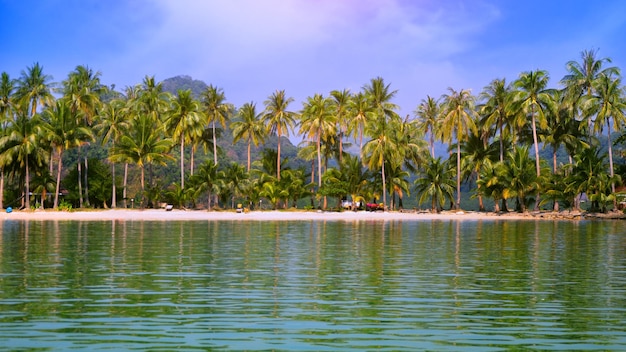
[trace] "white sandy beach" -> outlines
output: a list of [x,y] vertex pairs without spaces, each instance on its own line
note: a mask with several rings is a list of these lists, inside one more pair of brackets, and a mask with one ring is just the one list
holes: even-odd
[[304,221],[315,220],[338,221],[369,221],[373,220],[382,221],[388,220],[392,221],[431,220],[510,220],[553,218],[527,214],[513,213],[503,214],[472,212],[444,212],[437,214],[425,212],[379,212],[353,211],[335,212],[305,211],[253,211],[246,213],[238,213],[231,211],[181,210],[166,211],[162,209],[133,210],[129,209],[109,210],[61,211],[50,210],[26,211],[0,212],[0,220],[106,220],[139,221],[145,220],[154,221],[198,220],[271,221]]

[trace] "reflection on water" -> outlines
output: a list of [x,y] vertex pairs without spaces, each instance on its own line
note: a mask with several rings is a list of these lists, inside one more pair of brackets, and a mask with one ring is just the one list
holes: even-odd
[[480,351],[521,349],[556,350],[626,350],[626,239],[622,222],[494,221],[338,222],[235,222],[219,221],[173,222],[104,222],[0,221],[0,346],[21,350],[141,350],[150,349],[173,350],[395,350]]

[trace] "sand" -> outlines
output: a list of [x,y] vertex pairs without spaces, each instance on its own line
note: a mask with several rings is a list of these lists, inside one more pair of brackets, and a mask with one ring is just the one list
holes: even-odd
[[[375,220],[379,221],[448,220],[515,220],[554,219],[540,214],[523,214],[517,213],[497,214],[489,212],[443,212],[438,214],[426,212],[378,212],[354,211],[334,212],[308,211],[253,211],[245,213],[238,213],[232,211],[180,210],[148,209],[144,210],[120,209],[109,210],[61,211],[49,210],[0,212],[0,220],[87,220],[92,221],[96,220],[153,221],[208,220],[259,221],[306,221],[315,220],[338,221],[359,221],[364,220],[368,221]],[[575,215],[572,219],[580,218]]]

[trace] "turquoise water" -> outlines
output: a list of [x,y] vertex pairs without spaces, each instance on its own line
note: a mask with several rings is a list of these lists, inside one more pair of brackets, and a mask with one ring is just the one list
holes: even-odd
[[152,222],[0,221],[0,350],[189,350],[217,350],[406,351],[423,350],[446,351],[555,350],[626,350],[626,233],[623,222],[481,221],[328,222],[316,221],[290,222]]

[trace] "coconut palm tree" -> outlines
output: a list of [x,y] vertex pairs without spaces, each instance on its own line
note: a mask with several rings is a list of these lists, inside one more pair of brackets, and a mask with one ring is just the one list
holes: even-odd
[[[595,116],[593,127],[594,132],[599,133],[606,127],[607,131],[608,144],[609,174],[612,179],[615,176],[614,171],[611,132],[614,130],[619,132],[626,121],[626,100],[624,88],[621,84],[621,78],[612,76],[602,75],[593,83],[595,93],[583,102],[583,108],[587,115]],[[612,184],[612,192],[615,193],[615,184]],[[611,119],[613,123],[611,126]],[[614,204],[615,208],[617,204]]]
[[351,118],[348,124],[348,134],[359,140],[359,154],[362,154],[363,146],[363,138],[365,129],[374,117],[373,109],[365,93],[359,92],[354,95],[350,101],[349,108]]
[[[106,91],[106,87],[100,83],[100,72],[95,72],[87,66],[78,65],[73,72],[68,73],[68,78],[63,83],[63,100],[67,101],[70,112],[74,118],[87,126],[91,126],[95,115],[101,104],[101,95]],[[88,156],[84,155],[84,162],[85,171],[84,176],[84,191],[86,203],[89,206],[88,177],[87,179],[88,167]],[[80,206],[83,207],[82,171],[80,161],[78,165],[79,189],[79,198]]]
[[[542,70],[531,71],[523,72],[513,84],[517,88],[513,94],[513,103],[516,109],[528,117],[530,117],[535,155],[535,166],[537,177],[541,177],[541,171],[537,130],[537,121],[540,127],[544,129],[547,125],[547,121],[546,116],[551,109],[554,113],[555,107],[552,90],[547,88],[549,77],[547,72]],[[534,209],[538,209],[540,197],[538,192]]]
[[441,120],[441,109],[438,100],[428,95],[427,98],[421,101],[414,113],[418,120],[417,128],[425,134],[429,136],[429,146],[431,157],[435,158],[434,144],[436,135],[438,133]]
[[23,181],[23,206],[30,209],[30,171],[33,166],[38,167],[43,165],[48,155],[47,151],[43,146],[41,135],[41,122],[40,115],[35,115],[30,119],[25,106],[18,111],[16,120],[9,126],[8,130],[4,136],[0,137],[0,158],[8,164],[12,164],[16,166],[14,172],[25,171],[21,176]]
[[330,98],[325,98],[320,94],[316,94],[312,97],[308,97],[306,103],[303,104],[303,109],[300,114],[301,118],[299,133],[315,142],[317,154],[318,188],[322,186],[322,156],[321,149],[322,139],[331,134],[335,134],[336,122],[332,109],[332,102]]
[[264,102],[265,108],[265,112],[263,116],[263,122],[266,124],[268,132],[272,134],[276,134],[278,138],[277,147],[277,180],[280,181],[281,163],[281,139],[283,135],[289,136],[289,128],[295,128],[297,114],[288,110],[289,104],[293,102],[293,98],[285,96],[285,90],[277,90]]
[[448,87],[449,93],[443,96],[443,109],[442,136],[450,143],[455,139],[457,148],[457,189],[456,202],[455,206],[457,210],[460,209],[461,193],[461,143],[466,140],[470,132],[477,133],[477,130],[474,118],[476,114],[474,104],[474,98],[469,90],[463,90],[457,91]]
[[343,156],[343,143],[344,133],[347,129],[347,126],[349,122],[349,110],[350,104],[351,94],[349,89],[345,89],[341,90],[333,90],[330,94],[334,118],[337,125],[336,129],[338,134],[339,148],[339,163],[341,163]]
[[229,192],[231,196],[231,208],[234,209],[235,207],[235,198],[240,195],[245,182],[249,177],[248,173],[243,166],[235,162],[231,162],[224,170],[224,181],[225,187],[229,189]]
[[[100,133],[102,145],[103,144],[110,142],[113,148],[117,144],[122,135],[127,131],[130,125],[128,120],[129,114],[126,114],[125,103],[122,99],[114,99],[103,106],[98,123],[94,128]],[[115,162],[111,162],[112,184],[112,189],[111,208],[117,208],[116,195],[116,175]]]
[[152,164],[165,165],[166,160],[175,160],[169,153],[173,141],[169,138],[163,138],[164,133],[162,125],[153,120],[152,115],[140,114],[133,122],[127,134],[123,135],[118,144],[110,149],[110,159],[114,162],[128,162],[136,164],[141,169],[141,206],[144,207],[145,194],[145,166]]
[[[191,90],[186,90],[178,90],[176,97],[171,102],[171,107],[169,113],[169,117],[166,122],[168,130],[171,134],[174,142],[180,143],[180,171],[181,177],[180,182],[180,186],[183,190],[185,185],[184,156],[185,141],[189,141],[200,136],[204,128],[204,121],[200,112],[199,104],[193,99]],[[193,151],[192,153],[192,161],[193,159]]]
[[21,71],[21,76],[17,82],[17,90],[15,94],[15,98],[24,108],[30,114],[30,118],[35,116],[38,106],[50,105],[54,100],[51,90],[53,85],[51,84],[52,77],[43,73],[43,67],[36,62],[32,67],[27,67],[26,71]]
[[216,123],[219,123],[224,128],[226,127],[226,123],[233,114],[234,108],[232,104],[226,103],[226,98],[223,90],[212,85],[209,85],[205,91],[201,93],[202,98],[203,110],[212,126],[214,163],[217,165],[217,152],[216,129]]
[[232,122],[230,128],[232,129],[233,137],[233,143],[235,143],[244,137],[247,142],[247,171],[250,172],[251,162],[251,143],[258,147],[259,144],[264,142],[266,135],[266,129],[261,119],[262,115],[256,113],[256,104],[252,102],[246,103],[237,111],[236,120]]
[[480,124],[483,126],[495,126],[495,129],[492,129],[493,132],[498,134],[499,146],[499,159],[502,163],[504,159],[504,145],[505,135],[504,126],[512,120],[510,103],[512,90],[510,85],[507,84],[505,79],[494,79],[490,84],[484,87],[478,99],[486,102],[479,107],[480,115],[483,116]]
[[[512,196],[517,197],[518,204],[520,208],[521,212],[526,212],[527,208],[528,195],[536,191],[541,187],[542,181],[541,177],[532,171],[532,160],[529,156],[528,148],[525,146],[515,146],[513,150],[507,154],[507,158],[505,164],[504,177],[504,182],[507,186],[507,192]],[[535,204],[539,203],[536,199]]]
[[386,189],[385,160],[387,151],[394,153],[397,151],[389,137],[390,126],[393,124],[393,120],[399,120],[397,113],[398,106],[390,101],[395,97],[397,90],[390,91],[390,84],[385,84],[382,77],[372,78],[369,84],[363,87],[365,93],[375,115],[376,119],[373,127],[369,129],[369,136],[373,138],[365,145],[363,152],[368,155],[368,168],[381,168],[383,201],[383,207],[386,208]]
[[[467,178],[475,177],[477,185],[480,181],[482,168],[488,163],[492,162],[497,158],[498,150],[498,146],[494,143],[486,143],[480,135],[475,133],[470,133],[465,141],[461,143],[462,168]],[[479,211],[484,211],[485,209],[482,198],[482,194],[478,191],[477,195],[479,204]]]
[[[0,137],[6,135],[8,123],[13,120],[13,114],[16,107],[14,96],[16,88],[16,80],[10,78],[10,77],[6,72],[2,72],[0,79]],[[3,198],[4,192],[5,170],[4,172],[5,161],[0,159],[0,209],[4,208]]]
[[197,173],[193,175],[192,182],[197,189],[208,193],[207,207],[210,212],[212,209],[212,204],[213,194],[218,193],[218,186],[221,180],[225,177],[223,171],[218,170],[218,166],[214,163],[207,160],[199,166]]
[[55,105],[44,110],[43,115],[43,121],[41,125],[44,139],[56,150],[57,160],[57,167],[56,184],[53,208],[57,209],[62,170],[62,157],[64,152],[72,148],[78,147],[94,139],[93,133],[92,129],[78,123],[71,112],[69,105],[65,100],[58,100]]
[[441,157],[434,158],[430,156],[426,161],[420,172],[414,182],[416,191],[418,195],[418,201],[421,206],[429,197],[431,201],[431,212],[440,212],[446,201],[453,199],[454,189],[454,169],[449,167],[449,163],[442,161]]
[[[585,50],[581,52],[581,62],[577,62],[573,60],[566,63],[566,69],[568,73],[562,78],[560,82],[565,88],[567,97],[573,103],[574,111],[579,111],[580,100],[584,96],[590,98],[594,91],[594,85],[597,79],[601,76],[608,76],[615,75],[619,76],[619,69],[616,67],[604,67],[605,64],[611,63],[611,58],[605,58],[597,59],[598,50],[590,49],[592,50]],[[587,120],[588,133],[591,134],[593,122],[593,116],[589,115],[582,116]]]

